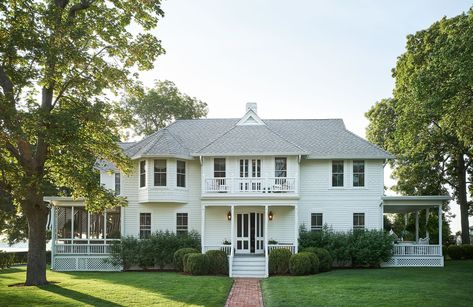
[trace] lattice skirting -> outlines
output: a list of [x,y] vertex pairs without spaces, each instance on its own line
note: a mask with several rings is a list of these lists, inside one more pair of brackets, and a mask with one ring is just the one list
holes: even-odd
[[105,261],[108,257],[106,256],[54,256],[54,265],[53,270],[58,271],[121,271],[122,267],[113,265]]
[[418,257],[393,257],[388,261],[380,265],[383,267],[444,267],[444,257],[424,257],[420,256]]

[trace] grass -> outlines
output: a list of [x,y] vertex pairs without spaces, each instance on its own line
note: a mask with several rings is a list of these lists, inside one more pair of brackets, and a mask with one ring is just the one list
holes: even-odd
[[444,268],[401,268],[337,270],[316,275],[295,277],[291,276],[278,276],[267,279],[262,282],[265,306],[356,306],[468,306],[472,306],[473,280],[473,260],[447,261]]
[[78,272],[64,273],[48,271],[47,275],[49,280],[57,283],[39,287],[8,287],[8,285],[24,282],[25,278],[25,267],[19,267],[0,271],[0,306],[39,305],[80,306],[88,305],[111,306],[128,306],[132,305],[147,306],[223,306],[232,285],[232,280],[226,277],[208,276],[188,276],[175,273],[159,272],[101,272]]

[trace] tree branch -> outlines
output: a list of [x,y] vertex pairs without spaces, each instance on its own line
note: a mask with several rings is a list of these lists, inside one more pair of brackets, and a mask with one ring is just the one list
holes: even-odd
[[74,18],[79,11],[84,10],[88,8],[93,4],[94,0],[81,0],[81,2],[72,6],[69,11],[69,18]]
[[14,97],[14,89],[13,84],[8,76],[5,71],[3,66],[0,65],[0,85],[2,88],[5,96],[9,98],[12,104],[16,103],[15,102]]

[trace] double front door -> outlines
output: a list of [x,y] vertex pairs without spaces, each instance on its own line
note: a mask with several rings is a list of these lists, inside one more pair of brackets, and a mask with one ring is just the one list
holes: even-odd
[[258,254],[264,252],[264,234],[263,232],[264,228],[263,221],[264,213],[251,212],[249,213],[240,213],[236,214],[236,228],[236,253],[245,254]]

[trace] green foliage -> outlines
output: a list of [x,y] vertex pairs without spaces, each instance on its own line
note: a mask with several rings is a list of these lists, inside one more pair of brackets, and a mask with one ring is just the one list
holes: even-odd
[[194,97],[181,93],[174,83],[170,81],[158,81],[154,87],[145,93],[140,92],[124,100],[124,108],[128,117],[131,122],[136,133],[139,134],[149,135],[158,130],[165,127],[173,121],[177,119],[191,119],[204,117],[208,114],[207,104]]
[[320,272],[326,272],[331,270],[332,268],[333,259],[329,252],[325,249],[324,248],[312,247],[307,247],[309,248],[305,248],[301,251],[305,252],[309,252],[313,253],[318,256],[319,262],[319,268]]
[[184,255],[191,253],[199,253],[199,251],[197,249],[193,248],[182,248],[175,251],[173,259],[174,267],[177,271],[182,272],[184,271],[184,263],[183,261]]
[[468,200],[467,194],[473,197],[473,188],[471,184],[473,177],[473,100],[470,92],[473,85],[473,66],[469,64],[473,62],[473,10],[452,18],[444,18],[425,29],[407,37],[406,53],[399,56],[393,75],[395,80],[394,98],[380,100],[365,114],[370,122],[367,131],[368,139],[395,155],[397,159],[389,162],[394,169],[393,175],[397,180],[395,190],[403,194],[418,195],[432,195],[443,194],[451,189],[460,207],[462,219],[462,241],[468,244],[468,212],[471,208],[472,202]]
[[229,267],[228,261],[228,257],[225,251],[219,250],[210,250],[205,253],[208,257],[209,261],[209,273],[212,274],[217,274],[228,275]]
[[363,231],[354,232],[354,236],[352,252],[353,265],[361,265],[378,266],[382,263],[390,259],[392,255],[393,241],[391,236],[383,231],[375,230],[367,230]]
[[458,260],[462,259],[463,255],[463,250],[461,246],[455,245],[450,245],[447,249],[448,254],[452,260]]
[[193,275],[204,275],[208,274],[209,270],[209,259],[207,255],[205,254],[196,253],[192,254],[188,254],[187,261],[187,268],[189,272]]
[[149,238],[139,240],[133,237],[123,237],[121,241],[116,242],[112,245],[111,254],[108,260],[115,265],[123,265],[124,269],[129,269],[132,265],[137,265],[144,269],[156,266],[163,269],[174,264],[174,256],[177,250],[184,248],[192,248],[198,251],[200,250],[200,235],[194,231],[189,232],[188,234],[178,235],[172,232],[164,232],[161,231],[151,234]]
[[287,249],[273,249],[269,254],[269,274],[286,274],[289,270],[289,259],[291,258],[292,252]]
[[289,264],[289,270],[292,275],[307,275],[311,273],[314,269],[316,258],[315,254],[306,252],[300,252],[302,253],[295,254],[290,257]]
[[[183,257],[183,272],[188,273],[190,273],[190,269],[188,265],[188,259],[191,254],[194,254],[192,253],[188,253],[190,254],[185,254]],[[197,253],[195,254],[199,254],[201,253]]]
[[473,259],[473,245],[469,245],[465,244],[460,247],[462,247],[463,255],[465,259]]

